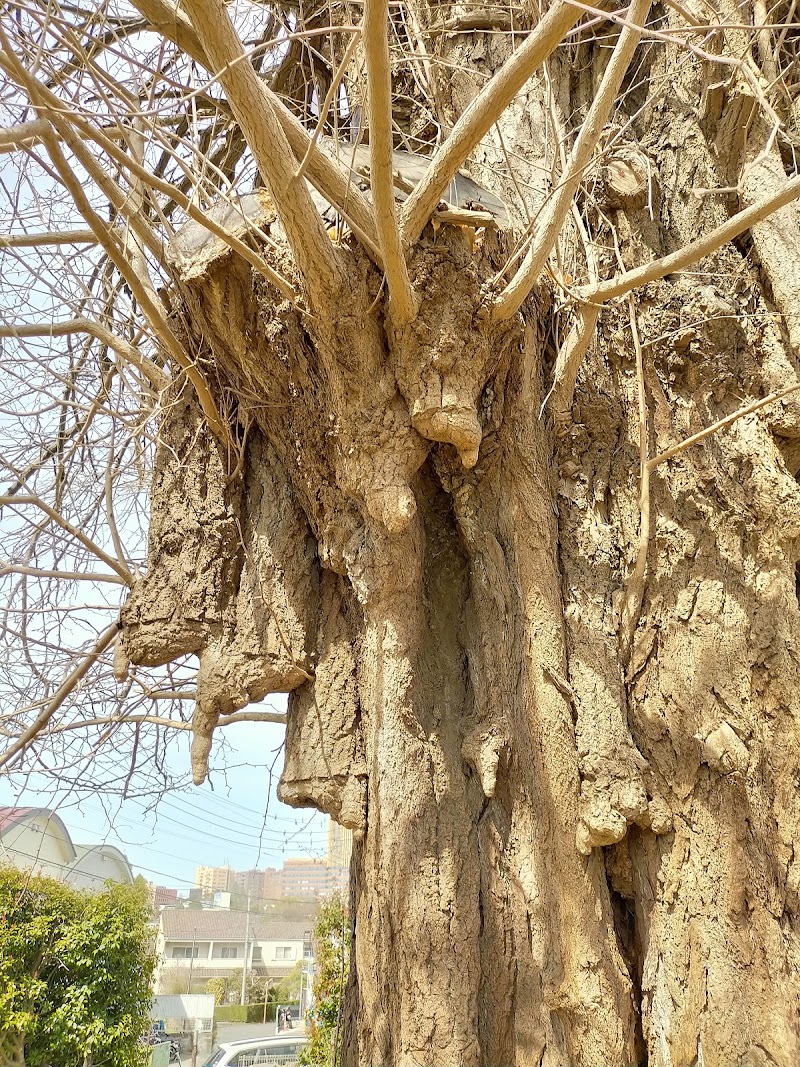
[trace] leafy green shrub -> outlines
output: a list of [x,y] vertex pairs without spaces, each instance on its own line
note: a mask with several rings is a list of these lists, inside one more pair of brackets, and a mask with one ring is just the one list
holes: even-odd
[[104,1067],[139,1067],[144,1060],[139,1038],[150,1027],[151,981],[155,963],[148,924],[149,910],[145,895],[136,887],[109,884],[102,892],[80,892],[60,883],[7,867],[0,867],[0,1034],[23,1045],[27,1067],[57,1064],[61,1067],[81,1067],[87,1058]]
[[[314,930],[316,962],[313,987],[314,1007],[308,1018],[307,1032],[309,1039],[301,1053],[299,1062],[310,1067],[327,1067],[335,1060],[338,1065],[341,1055],[341,1042],[337,1040],[337,1029],[340,1019],[340,1005],[349,970],[350,930],[345,902],[341,897],[333,897],[322,906]],[[336,1053],[334,1058],[334,1042],[336,1042]]]

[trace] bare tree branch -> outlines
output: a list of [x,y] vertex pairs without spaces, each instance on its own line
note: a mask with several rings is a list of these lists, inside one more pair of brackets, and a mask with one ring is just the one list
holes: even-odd
[[[276,116],[298,162],[309,156],[307,166],[308,177],[317,190],[346,218],[366,249],[380,265],[382,260],[375,229],[372,207],[360,191],[353,186],[341,168],[316,146],[312,145],[308,132],[267,86],[262,84],[262,91],[271,102]],[[169,39],[178,42],[185,52],[211,71],[213,66],[197,34],[185,16],[166,0],[133,0],[135,6]]]
[[663,463],[741,418],[753,413],[800,390],[800,383],[795,383],[783,389],[772,392],[768,396],[740,408],[686,439],[660,453],[648,461],[647,467],[650,472]]
[[496,321],[503,321],[515,314],[537,281],[543,267],[554,246],[569,211],[573,197],[617,99],[619,89],[641,37],[650,7],[650,0],[633,0],[626,22],[588,113],[582,124],[570,158],[558,186],[549,199],[532,245],[515,275],[493,304],[492,315]]
[[389,0],[365,0],[364,15],[364,36],[369,104],[370,154],[370,179],[379,241],[382,252],[390,300],[389,305],[390,312],[400,326],[410,321],[416,316],[417,305],[409,278],[397,220],[393,172],[392,106],[392,74],[387,31],[389,20]]
[[128,580],[116,574],[86,573],[57,570],[52,570],[9,564],[0,564],[0,577],[11,574],[41,578],[52,578],[64,581],[88,581],[130,586]]
[[79,333],[86,333],[106,345],[142,372],[156,389],[163,390],[170,382],[169,376],[151,361],[141,355],[136,347],[126,342],[100,324],[87,319],[75,319],[58,323],[42,324],[13,324],[0,327],[0,338],[5,337],[12,338],[59,337]]
[[11,505],[28,505],[37,507],[42,511],[54,522],[60,526],[94,555],[105,563],[122,578],[128,586],[132,586],[134,581],[133,576],[123,561],[110,556],[84,533],[73,525],[48,504],[37,496],[31,495],[15,495],[13,496],[0,496],[0,507]]
[[625,294],[632,290],[688,267],[714,252],[775,211],[800,197],[800,175],[787,182],[780,191],[735,214],[725,222],[708,233],[668,255],[622,274],[613,279],[584,288],[581,292],[581,298],[591,303],[601,303]]
[[456,123],[447,140],[434,156],[428,171],[405,203],[401,216],[401,230],[406,246],[415,242],[429,220],[448,185],[469,154],[491,127],[534,72],[557,46],[583,13],[565,0],[558,0],[544,16],[523,45],[518,48],[469,105]]
[[[86,719],[56,725],[48,733],[53,734],[100,725],[148,723],[189,732],[193,729],[192,724],[164,717],[144,714],[134,714],[132,715],[119,715]],[[267,722],[285,724],[288,717],[282,713],[250,711],[251,712],[238,712],[222,717],[217,728],[240,722]]]
[[4,767],[19,754],[25,751],[47,724],[55,713],[96,662],[116,638],[120,628],[119,622],[115,622],[100,636],[92,648],[69,673],[53,696],[36,719],[19,737],[16,741],[0,754],[0,768]]
[[317,310],[330,307],[345,280],[337,250],[328,237],[323,221],[304,182],[295,180],[296,161],[284,132],[277,120],[272,103],[263,84],[249,62],[222,0],[186,0],[186,7],[210,62],[212,74],[216,74],[226,93],[231,107],[266,182],[291,246],[312,305]]
[[7,248],[30,248],[68,244],[97,244],[95,234],[90,230],[71,230],[62,232],[55,231],[27,234],[0,235],[0,249]]
[[30,142],[37,141],[48,132],[48,123],[38,119],[7,128],[0,128],[0,153],[24,148]]

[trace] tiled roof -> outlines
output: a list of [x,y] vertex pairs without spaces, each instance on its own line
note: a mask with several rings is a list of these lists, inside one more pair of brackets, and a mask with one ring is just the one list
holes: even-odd
[[[244,941],[248,915],[243,912],[231,912],[214,909],[187,909],[165,908],[161,914],[161,927],[165,938],[171,940],[190,941],[194,938],[200,940],[217,940]],[[261,941],[302,941],[306,932],[313,930],[313,919],[306,922],[289,922],[273,921],[252,913],[249,918],[250,935]]]

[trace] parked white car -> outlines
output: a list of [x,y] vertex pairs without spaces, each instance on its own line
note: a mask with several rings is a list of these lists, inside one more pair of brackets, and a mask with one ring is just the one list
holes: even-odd
[[306,1043],[306,1037],[283,1034],[278,1036],[227,1042],[220,1044],[213,1049],[204,1067],[295,1067],[302,1048]]

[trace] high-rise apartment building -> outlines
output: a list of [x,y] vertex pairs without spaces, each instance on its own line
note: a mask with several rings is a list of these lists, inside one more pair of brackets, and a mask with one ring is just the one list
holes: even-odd
[[329,817],[328,824],[327,866],[335,868],[348,868],[351,860],[353,836],[353,831],[341,826]]
[[313,899],[327,896],[331,892],[329,868],[324,860],[311,858],[291,858],[285,860],[281,871],[282,895],[284,899]]
[[212,896],[214,892],[231,891],[234,872],[228,867],[197,866],[195,872],[195,886],[203,891],[203,895]]
[[280,872],[273,868],[268,868],[263,870],[254,869],[241,872],[233,872],[232,891],[242,895],[250,895],[254,901],[263,901],[280,899],[281,893],[281,887]]

